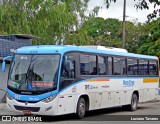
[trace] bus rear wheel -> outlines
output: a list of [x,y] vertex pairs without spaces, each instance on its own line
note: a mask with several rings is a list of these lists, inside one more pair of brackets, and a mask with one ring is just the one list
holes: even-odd
[[76,114],[79,119],[82,119],[85,115],[86,106],[84,98],[80,97],[78,101],[77,108],[77,110]]
[[132,104],[123,106],[123,108],[130,111],[134,111],[137,110],[138,104],[138,98],[137,94],[133,93],[135,94],[132,94],[131,103]]

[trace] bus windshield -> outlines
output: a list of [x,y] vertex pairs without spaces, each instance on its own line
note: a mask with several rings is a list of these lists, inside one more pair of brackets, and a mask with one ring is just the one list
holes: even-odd
[[[15,90],[13,91],[30,91],[30,93],[35,92],[46,91],[55,89],[57,85],[58,71],[60,56],[60,55],[21,55],[16,54],[14,57],[10,70],[8,84],[8,88]],[[21,93],[23,92],[19,92]]]

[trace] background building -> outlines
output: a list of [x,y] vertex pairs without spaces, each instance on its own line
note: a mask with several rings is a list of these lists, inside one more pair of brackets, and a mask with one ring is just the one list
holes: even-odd
[[32,39],[36,37],[28,35],[20,34],[14,34],[12,35],[0,35],[0,102],[4,102],[5,100],[5,93],[7,85],[8,72],[9,70],[10,65],[10,61],[7,61],[6,64],[6,68],[5,73],[2,73],[1,71],[2,61],[4,57],[8,56],[13,55],[14,51],[18,48],[24,46],[28,46],[32,45]]

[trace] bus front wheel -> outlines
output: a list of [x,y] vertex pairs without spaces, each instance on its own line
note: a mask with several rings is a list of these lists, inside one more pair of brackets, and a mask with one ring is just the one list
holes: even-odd
[[78,101],[77,107],[77,111],[76,114],[79,119],[82,119],[84,117],[86,108],[85,102],[84,98],[80,97]]

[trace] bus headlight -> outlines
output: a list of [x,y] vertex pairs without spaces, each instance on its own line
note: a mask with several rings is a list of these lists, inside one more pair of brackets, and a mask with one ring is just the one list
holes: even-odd
[[9,100],[13,100],[13,98],[7,93],[6,95]]
[[52,101],[53,100],[54,100],[57,95],[52,95],[54,96],[51,96],[47,98],[46,98],[43,100],[41,101],[47,103]]

